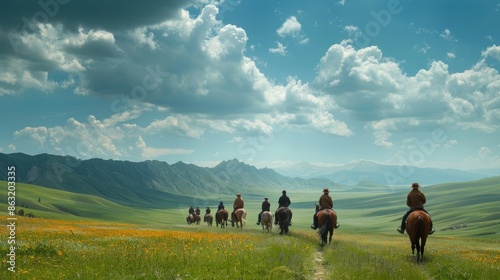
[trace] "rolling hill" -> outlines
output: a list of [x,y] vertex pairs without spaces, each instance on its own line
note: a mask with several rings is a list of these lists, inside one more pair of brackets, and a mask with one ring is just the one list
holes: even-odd
[[[80,160],[72,157],[43,154],[32,156],[20,153],[6,154],[0,153],[0,170],[7,170],[7,166],[16,166],[16,181],[76,193],[94,195],[123,205],[152,208],[164,208],[171,199],[182,200],[186,197],[216,197],[228,195],[234,196],[238,192],[249,194],[274,190],[278,193],[283,189],[292,190],[300,190],[330,188],[340,190],[346,187],[323,178],[306,179],[286,177],[270,169],[258,169],[235,159],[223,162],[212,168],[207,168],[181,162],[173,164],[157,161],[134,162],[98,159]],[[6,180],[6,172],[0,172],[0,180]]]
[[[80,194],[17,182],[16,201],[18,209],[24,209],[25,213],[34,213],[36,217],[73,220],[86,219],[144,224],[183,225],[188,206],[193,200],[192,196],[170,197],[162,209],[153,209],[125,206],[94,195]],[[434,185],[422,188],[427,197],[426,208],[432,216],[437,234],[450,236],[454,235],[487,238],[496,238],[500,232],[500,177],[492,177],[475,181]],[[332,193],[342,232],[373,232],[395,234],[395,230],[407,208],[405,204],[407,191],[381,194],[382,193],[353,192],[349,191]],[[308,228],[311,222],[312,207],[318,198],[318,190],[298,190],[291,192],[292,206],[294,214],[294,229]],[[245,207],[249,214],[249,226],[253,225],[253,219],[259,211],[261,202],[260,191],[256,191],[247,195]],[[0,192],[0,207],[6,208],[6,192]],[[0,188],[6,189],[7,182],[0,180]],[[272,206],[276,207],[275,201],[278,197],[272,197]],[[211,207],[215,207],[217,202],[212,200]]]

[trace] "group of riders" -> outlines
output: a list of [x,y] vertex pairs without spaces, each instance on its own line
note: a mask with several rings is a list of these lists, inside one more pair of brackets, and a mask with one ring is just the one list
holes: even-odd
[[[417,183],[412,183],[412,190],[408,193],[406,205],[411,208],[405,213],[401,222],[401,226],[396,230],[403,235],[405,228],[406,220],[410,213],[416,210],[421,210],[429,214],[424,208],[424,204],[426,203],[426,198],[424,194],[420,189],[420,185]],[[315,230],[318,228],[318,212],[327,209],[333,210],[333,200],[329,194],[329,190],[325,188],[316,205],[316,210],[313,216],[313,225],[310,227]],[[278,211],[283,207],[289,207],[291,203],[290,199],[286,194],[286,190],[282,190],[282,195],[278,200],[278,207],[275,212],[275,224],[279,224],[279,218]],[[244,208],[244,203],[240,193],[238,193],[233,204],[233,211],[231,214],[232,219],[234,219],[234,212],[238,209]],[[270,211],[271,204],[270,203],[268,197],[265,197],[261,207],[261,211],[258,215],[257,225],[260,225],[262,213],[266,211]],[[196,211],[192,206],[189,209],[189,214],[196,215],[200,215],[200,211],[199,207],[196,207]],[[221,200],[217,210],[218,211],[226,208]],[[431,219],[429,234],[433,234],[434,230]],[[211,210],[208,206],[206,209],[206,214],[210,214]],[[292,214],[290,211],[289,224],[291,227]],[[336,228],[340,227],[339,226],[338,222],[335,227]]]

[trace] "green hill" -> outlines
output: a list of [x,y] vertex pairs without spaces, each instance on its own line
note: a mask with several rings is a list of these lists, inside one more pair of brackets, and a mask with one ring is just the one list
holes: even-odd
[[[0,170],[7,170],[7,165],[16,167],[16,181],[77,193],[100,196],[116,203],[130,206],[146,208],[161,208],[168,207],[170,200],[178,200],[182,201],[185,196],[200,198],[208,197],[218,199],[218,197],[231,196],[239,192],[250,195],[254,193],[272,190],[280,191],[284,188],[291,190],[303,190],[317,188],[343,188],[328,179],[305,179],[285,177],[270,169],[259,169],[235,160],[225,161],[213,168],[206,168],[180,162],[171,165],[165,162],[155,161],[133,162],[97,159],[81,160],[74,158],[44,154],[33,156],[20,153],[8,154],[0,154]],[[0,172],[0,180],[6,180],[6,172]]]
[[[188,205],[198,206],[202,209],[207,206],[215,208],[219,200],[208,198],[204,200],[195,197],[185,196],[172,197],[164,206],[156,209],[138,207],[124,206],[95,195],[86,195],[21,183],[17,183],[16,198],[18,209],[23,208],[26,214],[31,212],[37,217],[67,219],[92,219],[110,221],[153,224],[184,225]],[[500,232],[500,176],[476,181],[435,185],[423,188],[427,198],[426,208],[431,214],[437,231],[436,235],[482,237],[496,238]],[[394,234],[406,209],[406,191],[386,194],[362,192],[334,192],[330,193],[334,201],[334,207],[338,214],[342,232],[373,232]],[[311,223],[314,205],[321,193],[321,189],[313,190],[293,190],[288,193],[292,201],[293,219],[293,229],[307,229]],[[254,227],[264,194],[270,197],[271,209],[275,209],[280,192],[256,190],[244,196],[246,209],[248,213],[247,222],[249,227]],[[7,191],[0,192],[1,207],[7,208]],[[234,195],[221,197],[229,210]],[[7,183],[0,180],[0,188],[6,190]]]

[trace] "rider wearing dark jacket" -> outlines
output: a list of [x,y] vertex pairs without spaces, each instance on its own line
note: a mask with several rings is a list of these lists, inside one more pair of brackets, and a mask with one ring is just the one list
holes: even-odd
[[261,219],[262,213],[266,211],[270,211],[270,202],[268,201],[268,197],[265,197],[263,203],[262,201],[261,211],[258,216],[258,220],[257,225],[260,225],[260,221]]
[[[278,212],[279,208],[284,207],[290,207],[288,206],[292,203],[291,202],[289,198],[286,194],[286,190],[283,190],[282,192],[282,196],[279,198],[278,203],[278,208],[275,212],[275,222],[273,222],[277,225],[279,223],[279,219]],[[291,224],[292,218],[292,214],[290,210],[290,226]]]
[[218,206],[218,210],[216,211],[219,211],[223,209],[225,209],[225,207],[222,201],[221,201],[219,205]]
[[[319,200],[319,204],[317,205],[315,214],[313,216],[313,225],[310,227],[315,230],[318,228],[318,220],[317,213],[322,210],[327,209],[333,209],[333,201],[331,197],[329,195],[329,191],[327,188],[323,189],[323,194],[320,198]],[[336,223],[335,228],[337,228],[340,226]]]
[[[426,198],[424,194],[424,193],[419,190],[420,187],[418,183],[413,183],[412,186],[412,190],[408,193],[407,197],[407,201],[406,203],[410,208],[405,214],[403,217],[400,228],[396,230],[402,234],[403,234],[405,230],[406,220],[412,211],[417,210],[421,210],[429,214],[424,208],[424,204],[426,203]],[[433,226],[432,223],[432,219],[430,225],[430,230],[429,234],[433,234],[434,232]]]

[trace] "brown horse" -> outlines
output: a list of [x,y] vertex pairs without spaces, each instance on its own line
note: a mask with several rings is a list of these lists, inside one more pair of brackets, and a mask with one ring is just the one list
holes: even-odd
[[243,227],[246,222],[245,220],[246,218],[247,213],[245,209],[242,208],[235,210],[233,213],[231,222],[233,227],[235,226],[235,222],[237,227],[243,229]]
[[324,246],[327,242],[328,233],[329,233],[328,244],[331,244],[334,229],[337,223],[337,216],[335,211],[331,209],[325,209],[320,211],[316,214],[318,218],[318,225],[319,229],[318,232],[321,237],[321,241],[322,241],[321,245]]
[[417,249],[417,262],[422,262],[423,260],[424,249],[426,242],[430,229],[430,218],[428,214],[423,211],[419,210],[414,210],[408,217],[406,223],[406,231],[409,236],[411,244],[412,252],[412,256],[414,256],[415,248]]
[[194,223],[198,225],[199,223],[200,225],[201,217],[198,215],[189,214],[186,218],[187,224],[190,224]]
[[211,214],[207,213],[208,214],[205,214],[204,218],[204,222],[207,222],[208,226],[212,226],[213,220],[213,216]]
[[279,208],[278,207],[277,213],[278,219],[278,223],[280,227],[280,233],[278,234],[284,234],[282,233],[288,234],[289,230],[289,227],[292,214],[291,210],[288,207],[284,206]]
[[225,228],[227,226],[227,222],[229,214],[227,210],[223,209],[220,209],[216,214],[216,226],[218,227],[220,223],[221,227],[221,228]]
[[270,233],[272,231],[273,223],[273,217],[272,213],[268,211],[264,211],[261,215],[261,219],[260,222],[262,226],[262,229],[265,230]]

